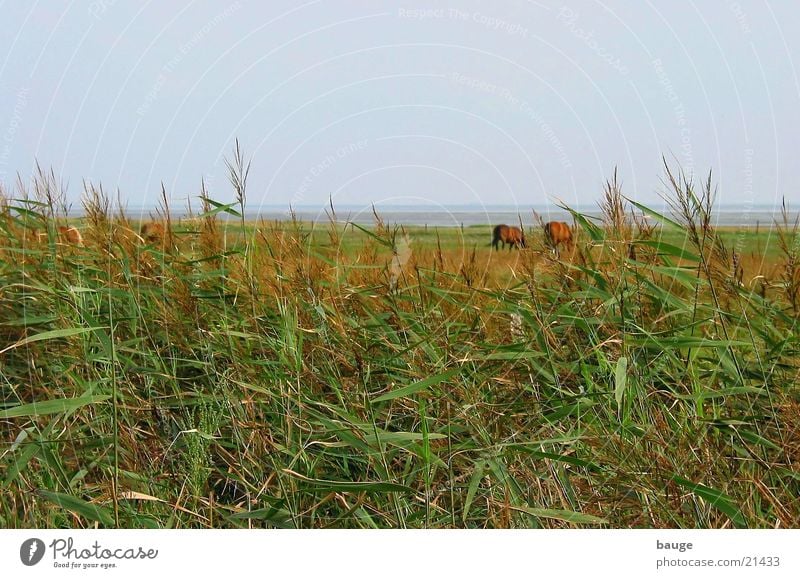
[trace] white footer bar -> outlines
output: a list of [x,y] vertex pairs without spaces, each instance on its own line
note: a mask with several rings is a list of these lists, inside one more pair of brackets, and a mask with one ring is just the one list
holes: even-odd
[[3,576],[136,576],[208,576],[238,578],[240,573],[257,571],[259,576],[296,576],[408,578],[413,577],[524,576],[563,575],[564,571],[589,572],[597,576],[800,576],[800,530],[466,530],[106,530],[4,530],[0,532],[0,568]]

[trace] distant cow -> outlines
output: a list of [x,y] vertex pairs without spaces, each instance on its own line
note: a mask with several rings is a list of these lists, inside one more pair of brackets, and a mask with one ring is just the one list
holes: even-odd
[[146,222],[141,225],[140,232],[140,236],[145,243],[152,244],[159,243],[163,241],[165,234],[165,228],[163,224],[158,222]]
[[546,223],[544,229],[547,243],[559,254],[559,245],[563,244],[568,247],[572,246],[573,239],[571,230],[568,224],[564,222],[551,221],[551,222]]
[[524,233],[520,228],[502,224],[496,226],[493,231],[493,235],[492,246],[497,250],[499,250],[498,244],[502,242],[504,247],[507,243],[509,246],[509,251],[512,247],[521,248],[526,248],[526,243]]
[[57,228],[59,236],[62,241],[70,244],[79,246],[83,246],[83,240],[82,236],[80,232],[76,227],[58,226]]

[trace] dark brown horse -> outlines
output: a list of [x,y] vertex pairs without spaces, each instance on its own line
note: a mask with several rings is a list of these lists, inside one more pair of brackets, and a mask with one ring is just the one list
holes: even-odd
[[551,221],[551,222],[546,223],[544,229],[547,243],[559,254],[559,245],[563,244],[569,248],[572,245],[573,239],[571,230],[568,224],[564,222]]
[[526,242],[524,233],[520,228],[502,224],[496,226],[493,231],[493,235],[492,246],[497,250],[499,250],[498,244],[502,242],[504,246],[507,244],[509,245],[509,251],[512,247],[521,248],[526,248]]

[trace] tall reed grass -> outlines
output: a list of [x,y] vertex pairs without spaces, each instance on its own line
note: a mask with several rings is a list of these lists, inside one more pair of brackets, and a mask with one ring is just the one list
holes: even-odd
[[[442,249],[442,230],[428,245],[377,218],[373,228],[337,224],[333,206],[326,230],[297,221],[248,223],[243,219],[249,166],[238,147],[229,166],[235,202],[213,201],[202,186],[199,213],[169,223],[169,240],[146,244],[135,234],[139,225],[98,186],[85,182],[82,248],[62,243],[52,231],[66,217],[63,190],[53,174],[39,170],[32,184],[4,193],[0,215],[0,524],[4,527],[275,527],[321,528],[796,527],[800,524],[800,458],[797,319],[800,302],[800,236],[787,210],[776,224],[781,254],[774,273],[743,284],[731,252],[713,226],[713,188],[666,166],[668,215],[625,199],[615,173],[603,192],[601,221],[574,212],[578,239],[572,255],[552,256],[535,230],[527,233],[531,249],[494,256],[487,245]],[[172,220],[165,193],[157,220]]]

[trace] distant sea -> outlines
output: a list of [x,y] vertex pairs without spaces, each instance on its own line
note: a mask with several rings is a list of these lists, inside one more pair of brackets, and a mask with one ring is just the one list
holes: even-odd
[[[501,223],[516,224],[521,220],[525,226],[535,224],[534,210],[545,220],[573,221],[570,213],[556,206],[520,207],[498,206],[481,206],[426,207],[394,206],[376,206],[377,213],[385,223],[412,226],[453,227],[480,225],[492,225]],[[775,219],[780,219],[780,209],[769,205],[726,206],[713,211],[714,226],[753,226],[770,227]],[[362,225],[372,225],[375,221],[372,205],[362,206],[337,206],[335,215],[338,222],[352,222]],[[269,221],[284,221],[293,218],[289,208],[265,206],[257,210],[245,210],[245,219],[251,221],[262,219]],[[328,223],[330,207],[321,206],[317,207],[304,206],[294,208],[294,217],[305,222]],[[125,212],[132,218],[147,218],[156,212],[154,207],[128,207]],[[596,206],[574,209],[589,217],[600,218],[600,211]],[[649,207],[673,219],[668,207],[653,205]],[[187,216],[185,212],[175,211],[172,217],[181,218]],[[219,213],[220,219],[234,218],[224,213]],[[798,216],[797,210],[789,212],[792,219]],[[73,211],[74,216],[80,216],[80,211]]]

